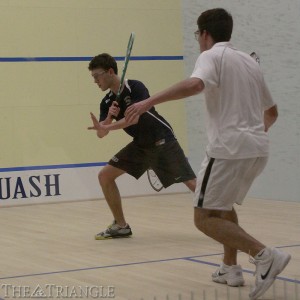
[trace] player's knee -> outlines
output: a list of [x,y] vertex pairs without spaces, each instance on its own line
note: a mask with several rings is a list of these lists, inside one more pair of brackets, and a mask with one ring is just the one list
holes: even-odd
[[198,208],[195,207],[194,210],[194,224],[198,230],[203,231],[204,225],[204,217],[202,213],[202,209]]
[[207,211],[200,208],[195,207],[194,210],[194,223],[197,229],[206,234],[208,228],[206,227],[209,226],[208,221],[210,216]]
[[105,187],[109,185],[115,181],[115,179],[120,175],[115,173],[117,172],[113,172],[110,168],[105,168],[104,166],[103,170],[102,168],[98,174],[98,179],[101,186],[101,187]]
[[102,186],[104,178],[103,172],[101,170],[98,174],[98,180],[101,186]]
[[109,175],[103,168],[98,174],[98,178],[99,182],[102,187],[107,185],[110,181],[111,183],[111,180]]
[[204,227],[205,229],[203,222],[199,221],[201,220],[194,219],[194,223],[197,229],[201,231],[202,232],[204,232]]

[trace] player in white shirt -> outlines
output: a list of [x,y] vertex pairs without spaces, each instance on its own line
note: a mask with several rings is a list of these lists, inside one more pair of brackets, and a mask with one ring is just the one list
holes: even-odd
[[204,11],[197,20],[198,29],[194,34],[200,45],[200,54],[191,77],[176,84],[128,108],[125,114],[128,122],[157,104],[168,101],[181,99],[204,92],[205,96],[208,116],[207,129],[208,140],[207,155],[202,164],[197,179],[197,186],[194,199],[194,219],[196,227],[206,235],[223,244],[224,250],[223,262],[212,276],[213,281],[231,286],[239,286],[244,284],[244,280],[241,266],[237,264],[237,251],[239,250],[252,256],[251,260],[256,266],[256,279],[255,286],[248,296],[252,299],[257,299],[269,288],[288,263],[292,256],[277,249],[268,247],[248,234],[239,226],[234,204],[242,204],[245,197],[255,178],[262,172],[267,162],[269,147],[268,130],[276,120],[278,115],[277,108],[266,85],[262,72],[257,62],[249,55],[234,48],[230,41],[233,25],[232,16],[225,10],[221,8]]

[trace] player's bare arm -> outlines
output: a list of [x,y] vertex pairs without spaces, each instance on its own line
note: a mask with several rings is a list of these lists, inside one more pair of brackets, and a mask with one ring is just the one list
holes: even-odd
[[130,122],[133,119],[150,109],[154,105],[168,101],[177,100],[198,94],[204,90],[204,84],[202,80],[198,78],[188,78],[188,79],[181,81],[170,87],[152,96],[147,99],[132,105],[126,110],[125,115],[126,120]]
[[277,119],[278,115],[277,105],[275,105],[265,111],[264,114],[264,119],[265,131],[267,132],[272,125],[274,124]]
[[125,128],[138,123],[139,117],[138,115],[136,118],[135,118],[131,121],[130,122],[125,119],[125,117],[117,121],[107,125],[102,125],[105,129],[109,131],[114,130],[124,129]]
[[110,124],[104,124],[104,122],[99,122],[93,113],[90,113],[93,124],[93,126],[87,128],[90,130],[95,130],[97,131],[97,135],[99,138],[103,138],[105,136],[110,132],[108,131],[114,130],[123,129],[130,126],[138,123],[139,117],[140,116],[138,116],[131,121],[129,122],[124,118],[115,122],[113,122]]

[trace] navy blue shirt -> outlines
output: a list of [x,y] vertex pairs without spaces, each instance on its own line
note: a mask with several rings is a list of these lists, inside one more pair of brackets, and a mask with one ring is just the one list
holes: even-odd
[[[176,139],[170,124],[152,107],[149,111],[141,115],[138,123],[123,129],[125,132],[130,135],[139,146],[144,147],[154,146],[156,142],[162,139],[170,140],[174,140]],[[116,119],[117,120],[124,118],[124,114],[127,108],[134,103],[141,101],[150,97],[148,90],[142,82],[135,80],[129,80],[125,82],[124,88],[120,96],[119,102],[120,112]],[[116,99],[116,95],[111,90],[102,100],[100,104],[100,116],[99,121],[104,121],[107,117],[109,108]]]

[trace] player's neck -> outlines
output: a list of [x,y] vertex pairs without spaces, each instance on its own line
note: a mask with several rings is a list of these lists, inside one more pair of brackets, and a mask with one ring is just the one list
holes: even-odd
[[119,89],[120,81],[120,79],[117,75],[116,77],[113,81],[110,90],[111,88],[111,90],[114,94],[118,94],[117,93]]

